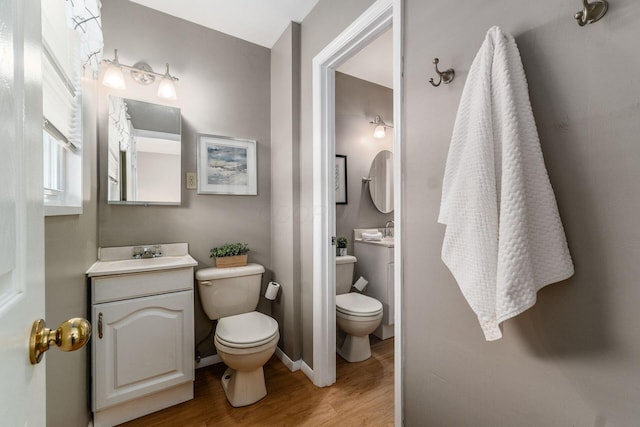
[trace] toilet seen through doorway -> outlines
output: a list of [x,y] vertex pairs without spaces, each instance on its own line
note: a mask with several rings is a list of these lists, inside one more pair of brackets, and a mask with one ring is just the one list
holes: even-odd
[[[348,362],[359,362],[368,359],[371,355],[369,336],[379,325],[383,316],[383,306],[381,302],[371,297],[355,292],[350,292],[352,285],[353,273],[357,259],[353,256],[336,256],[336,322],[338,327],[344,334],[344,339],[337,344],[336,352]],[[339,342],[341,337],[337,336]]]

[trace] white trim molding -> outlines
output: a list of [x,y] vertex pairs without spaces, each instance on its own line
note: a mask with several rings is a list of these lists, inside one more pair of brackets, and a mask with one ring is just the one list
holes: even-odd
[[311,369],[302,359],[301,364],[301,370],[313,383],[314,378],[314,374],[313,369]]
[[215,364],[222,363],[220,357],[216,354],[213,355],[209,356],[200,359],[200,361],[195,363],[195,369],[198,369],[213,365]]
[[394,132],[394,267],[394,311],[395,315],[394,324],[395,333],[394,346],[394,413],[395,425],[400,427],[404,425],[403,415],[404,411],[402,379],[403,375],[404,311],[403,278],[404,204],[404,154],[403,150],[404,132],[404,87],[403,83],[404,65],[404,48],[403,44],[404,22],[404,15],[403,0],[393,0],[393,74],[394,90],[393,94]]
[[295,372],[301,369],[302,360],[300,359],[294,361],[283,351],[278,347],[276,347],[275,354],[282,362],[291,372]]
[[[285,353],[278,347],[276,347],[275,354],[288,369],[292,372],[297,371],[301,369],[302,361],[301,359],[294,361]],[[201,358],[199,362],[195,362],[195,369],[198,369],[217,364],[222,363],[222,361],[218,355],[216,354],[202,358]]]
[[335,264],[335,251],[331,243],[331,237],[335,235],[335,203],[332,183],[335,151],[335,69],[393,25],[393,62],[394,84],[393,100],[394,116],[394,218],[396,226],[395,255],[395,358],[394,376],[395,424],[402,426],[402,327],[402,184],[402,39],[402,0],[378,0],[315,57],[312,64],[313,82],[313,233],[313,370],[303,362],[301,368],[316,386],[322,387],[332,385],[336,379]]

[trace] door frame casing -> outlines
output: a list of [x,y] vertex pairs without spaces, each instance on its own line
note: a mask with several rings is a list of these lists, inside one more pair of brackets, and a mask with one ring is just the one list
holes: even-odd
[[321,388],[335,383],[336,376],[335,264],[335,249],[330,240],[335,234],[335,197],[333,183],[335,148],[335,69],[388,29],[392,27],[393,35],[394,186],[394,219],[395,223],[394,274],[395,312],[394,375],[395,425],[402,425],[402,211],[402,96],[403,92],[402,77],[403,59],[402,42],[402,0],[378,0],[315,57],[312,62],[313,110],[313,334],[313,368],[311,372],[313,383]]

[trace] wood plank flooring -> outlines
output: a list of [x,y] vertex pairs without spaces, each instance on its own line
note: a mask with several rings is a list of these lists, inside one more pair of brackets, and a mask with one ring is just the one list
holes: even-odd
[[301,371],[292,373],[274,356],[265,366],[265,376],[268,393],[265,398],[253,405],[241,408],[234,408],[227,403],[220,381],[226,366],[219,364],[196,370],[195,399],[123,424],[128,427],[167,426],[204,427],[213,426],[393,426],[394,405],[393,400],[393,338],[381,342],[372,336],[372,358],[360,363],[349,363],[337,356],[336,370],[337,382],[330,387],[316,388]]

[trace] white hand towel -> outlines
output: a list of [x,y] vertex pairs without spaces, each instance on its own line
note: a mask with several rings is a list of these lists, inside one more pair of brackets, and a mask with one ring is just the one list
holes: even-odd
[[462,95],[446,164],[439,221],[447,226],[442,251],[442,258],[457,281],[463,294],[478,318],[486,339],[490,341],[502,338],[500,323],[519,314],[535,304],[537,291],[547,285],[570,277],[574,271],[563,228],[544,162],[528,94],[528,88],[520,56],[514,38],[495,26],[488,31],[485,40],[473,62]]
[[369,241],[381,241],[383,236],[381,232],[377,232],[375,233],[362,233],[362,240]]

